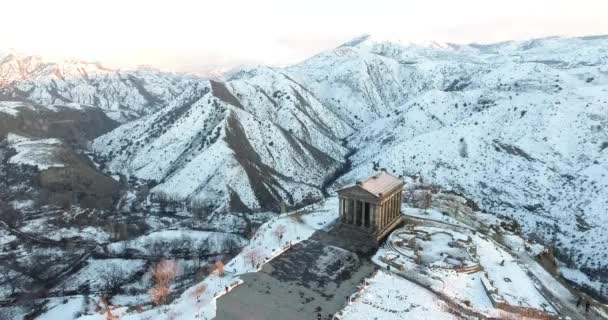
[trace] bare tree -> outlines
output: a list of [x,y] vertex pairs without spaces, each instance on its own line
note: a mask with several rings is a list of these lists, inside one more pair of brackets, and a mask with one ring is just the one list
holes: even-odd
[[105,316],[106,320],[116,320],[119,318],[111,313],[111,306],[106,295],[104,293],[101,297],[101,302],[102,306],[101,307],[98,303],[98,309],[100,309],[102,313],[105,313]]
[[123,274],[122,270],[115,265],[112,265],[103,272],[100,276],[102,283],[102,289],[110,295],[115,295],[119,290],[122,284],[122,279],[121,275]]
[[253,269],[260,260],[262,255],[258,249],[253,249],[245,253],[245,260],[249,262],[250,264]]
[[214,269],[218,271],[218,275],[219,277],[223,277],[224,275],[224,263],[221,261],[217,261],[214,265]]
[[279,242],[280,243],[283,238],[284,235],[286,231],[286,227],[285,226],[281,224],[282,225],[278,225],[274,231],[274,234]]
[[430,190],[426,190],[423,196],[423,204],[424,212],[426,213],[428,208],[429,209],[432,205],[432,201],[433,197],[431,192]]
[[161,260],[154,269],[153,273],[153,277],[155,282],[155,286],[150,291],[152,298],[153,302],[157,305],[166,303],[170,293],[170,286],[177,274],[177,265],[175,261],[171,260]]

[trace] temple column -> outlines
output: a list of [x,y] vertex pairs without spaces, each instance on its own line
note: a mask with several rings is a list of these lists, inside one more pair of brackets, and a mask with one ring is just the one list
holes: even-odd
[[358,217],[357,216],[357,200],[352,199],[353,207],[353,219],[352,224],[354,224],[356,225]]
[[392,195],[390,199],[390,221],[392,221],[394,216],[394,195]]
[[383,220],[383,208],[382,204],[379,204],[377,208],[377,217],[378,215],[377,224],[377,228],[380,229],[382,228]]
[[368,219],[368,213],[367,204],[366,202],[362,202],[362,227],[366,228],[367,227],[368,227],[369,220]]
[[386,203],[382,203],[381,208],[381,215],[380,226],[383,228],[386,220]]
[[360,202],[360,220],[360,226],[363,227],[365,226],[365,202],[361,201]]
[[399,214],[400,210],[399,198],[399,194],[398,191],[395,195],[395,218],[397,218]]
[[394,214],[394,194],[390,199],[390,207],[389,224],[392,220],[393,222]]
[[348,205],[348,199],[344,198],[343,201],[343,205],[344,213],[343,211],[344,221],[346,223],[348,223],[349,216]]
[[372,228],[373,224],[372,223],[373,216],[372,215],[372,205],[371,203],[367,203],[366,206],[368,222],[367,227],[368,229]]
[[347,220],[349,224],[353,224],[354,222],[354,200],[352,199],[348,199],[347,202],[347,213],[348,217]]
[[399,193],[397,201],[398,199],[398,216],[401,216],[401,209],[403,201],[403,195],[402,191],[400,192]]
[[376,229],[376,219],[377,221],[375,209],[377,207],[373,204],[370,204],[370,226],[372,229]]
[[395,196],[395,218],[398,217],[401,212],[401,192],[397,192],[397,193]]
[[385,226],[388,225],[391,219],[390,220],[391,210],[391,206],[390,201],[387,201],[386,206],[386,217]]
[[365,206],[363,201],[359,201],[360,208],[359,215],[360,220],[359,225],[362,227],[364,227],[365,219]]
[[343,200],[344,202],[343,198],[339,198],[339,215],[340,221],[344,222],[344,214],[343,209],[344,211]]
[[360,202],[361,201],[357,200],[355,202],[355,225],[357,225],[358,226],[360,222]]
[[392,196],[391,200],[392,204],[392,210],[391,221],[393,221],[395,219],[396,215],[396,193]]
[[386,224],[386,208],[387,210],[386,202],[382,204],[382,224],[381,226],[383,229]]
[[350,199],[348,201],[349,205],[348,206],[348,213],[349,217],[348,220],[349,224],[353,224],[354,222],[354,200]]
[[399,191],[396,195],[396,204],[397,208],[396,212],[396,216],[398,216],[400,215],[401,203],[401,194]]
[[392,197],[387,200],[388,209],[387,220],[387,224],[390,223],[390,222],[392,219],[393,210]]
[[380,228],[381,230],[383,226],[384,228],[384,204],[381,204],[380,207]]
[[395,193],[394,200],[395,209],[394,214],[394,218],[397,218],[399,210],[398,201],[398,197],[399,193]]
[[389,221],[392,221],[393,210],[393,206],[392,197],[387,200],[388,206],[387,224],[391,222]]

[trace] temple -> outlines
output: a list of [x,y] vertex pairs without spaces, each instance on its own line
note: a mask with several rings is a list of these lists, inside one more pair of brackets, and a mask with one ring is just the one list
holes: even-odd
[[385,237],[403,221],[401,214],[401,207],[404,183],[398,178],[386,173],[382,173],[377,175],[370,177],[363,181],[359,181],[355,184],[341,189],[337,191],[339,196],[339,211],[341,228],[346,228],[365,233],[372,237],[377,243]]

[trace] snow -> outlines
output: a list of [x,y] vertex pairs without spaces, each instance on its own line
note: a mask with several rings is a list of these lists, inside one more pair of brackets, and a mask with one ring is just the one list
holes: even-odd
[[146,260],[136,259],[132,259],[128,260],[124,259],[87,259],[87,265],[71,276],[63,282],[61,289],[66,290],[75,290],[84,285],[87,284],[92,292],[104,289],[107,279],[112,277],[116,277],[120,279],[128,279],[143,268],[146,264]]
[[[508,249],[461,222],[455,224],[453,216],[438,214],[436,210],[430,208],[427,215],[412,208],[404,208],[405,212],[423,217],[412,226],[407,226],[392,233],[385,244],[371,259],[385,270],[390,264],[393,274],[415,280],[427,287],[444,295],[460,305],[490,317],[500,317],[504,311],[495,308],[486,290],[495,291],[492,295],[494,300],[502,300],[513,306],[531,308],[552,313],[557,312],[547,299],[536,282],[539,276],[543,278],[542,285],[550,277],[528,254],[524,248],[544,247],[527,243],[520,237],[506,232],[502,238],[517,255],[513,255]],[[479,271],[459,272],[451,267],[461,264],[468,267],[480,266]],[[416,255],[403,241],[407,242],[416,235],[414,247],[421,249],[415,253],[421,257],[416,261]],[[541,269],[544,273],[534,277],[529,273],[530,267],[535,275]],[[461,241],[461,245],[455,246],[454,240]],[[527,259],[522,259],[522,255],[526,255]],[[550,283],[549,286],[557,286]]]
[[64,319],[69,320],[73,319],[82,312],[84,302],[84,298],[81,296],[77,296],[72,298],[65,298],[66,302],[63,298],[51,298],[49,304],[47,311],[42,314],[35,319],[42,320],[51,320]]
[[17,239],[17,237],[11,234],[7,231],[4,229],[0,229],[0,245],[4,246],[5,245]]
[[26,108],[29,106],[28,105],[22,102],[14,101],[0,101],[0,113],[4,113],[13,116],[17,116],[20,108]]
[[[477,246],[480,262],[489,279],[493,282],[493,286],[498,289],[498,293],[509,303],[513,305],[520,306],[529,307],[541,310],[545,309],[552,310],[548,302],[539,292],[534,283],[527,274],[525,269],[520,265],[514,257],[496,244],[484,239],[477,235],[473,235],[474,242]],[[501,264],[504,259],[504,265]]]
[[163,230],[154,232],[126,241],[114,242],[108,245],[108,251],[117,253],[122,252],[127,249],[136,250],[145,254],[152,254],[150,250],[156,250],[157,246],[161,246],[161,250],[168,250],[172,248],[178,249],[186,246],[186,249],[195,252],[205,252],[205,254],[215,254],[227,251],[227,242],[231,241],[236,248],[241,247],[247,243],[247,240],[237,235],[219,232],[189,230],[186,232],[182,230]]
[[368,285],[364,287],[359,295],[355,300],[350,302],[342,312],[340,319],[347,320],[359,320],[380,319],[384,320],[417,319],[458,319],[460,318],[448,312],[449,309],[445,303],[439,299],[431,292],[407,280],[399,278],[384,271],[378,271],[369,281]]
[[[94,141],[92,148],[110,158],[109,167],[111,171],[163,182],[153,188],[153,192],[163,192],[175,198],[199,200],[213,207],[216,212],[241,209],[228,207],[236,197],[247,207],[256,210],[278,210],[279,199],[286,199],[288,205],[298,204],[306,200],[323,198],[320,187],[348,151],[334,137],[344,134],[345,123],[334,129],[337,118],[323,110],[322,105],[309,93],[302,89],[296,90],[294,84],[288,85],[274,82],[278,76],[283,81],[289,81],[276,72],[271,72],[265,88],[259,86],[253,87],[243,80],[232,83],[233,94],[242,97],[245,110],[224,101],[215,96],[211,84],[201,84],[188,90],[164,109],[152,115],[124,125]],[[257,197],[262,193],[269,193],[276,199],[273,203],[267,199],[261,203]],[[282,92],[283,99],[271,98],[272,92]],[[249,101],[248,94],[263,100]],[[281,113],[265,119],[265,114]]]
[[[11,80],[28,75],[32,80],[18,81],[16,88],[38,103],[51,105],[53,83],[76,103],[97,105],[119,121],[141,117],[93,141],[95,152],[108,158],[111,172],[162,182],[153,189],[176,198],[202,201],[218,215],[230,210],[234,199],[252,209],[279,211],[274,207],[261,208],[271,200],[286,199],[291,206],[322,197],[321,187],[351,147],[354,151],[351,170],[339,179],[335,186],[351,183],[383,169],[398,176],[414,176],[447,192],[453,191],[474,201],[482,210],[519,221],[525,233],[554,244],[575,258],[575,268],[606,268],[608,214],[608,154],[606,150],[608,119],[607,39],[556,38],[485,45],[400,45],[366,37],[320,54],[292,67],[282,68],[252,67],[231,74],[224,85],[242,106],[237,106],[213,95],[209,81],[189,81],[153,72],[126,73],[108,70],[87,63],[49,64],[35,58],[26,70],[41,70],[33,74],[19,74],[15,60],[3,65],[0,73]],[[542,308],[544,302],[527,271],[548,282],[551,278],[534,268],[519,265],[512,254],[522,255],[525,242],[516,236],[505,236],[506,249],[478,234],[471,238],[480,251],[480,260],[500,294],[511,303]],[[19,153],[10,160],[45,167],[62,164],[52,161],[53,140],[31,140],[13,135],[10,139]],[[473,296],[472,305],[483,311],[488,302],[477,295],[480,277],[437,273],[438,277],[449,280],[454,287],[445,287],[446,292],[457,299]],[[282,249],[262,227],[258,237],[245,248],[256,246],[271,258]],[[124,247],[145,248],[145,240],[181,241],[177,230],[114,245],[116,251]],[[406,214],[462,227],[462,223],[435,210],[405,209]],[[238,283],[238,276],[230,275],[220,280],[209,280],[210,292],[219,293],[226,284]],[[237,274],[248,271],[244,252],[227,266]],[[573,269],[564,269],[564,275],[577,282],[595,283]],[[159,102],[148,100],[128,79],[134,76]],[[243,128],[238,147],[230,144],[229,135],[238,125]],[[211,315],[215,300],[204,297],[201,310]],[[481,221],[492,224],[499,222],[494,215],[478,214]],[[82,79],[82,70],[96,77],[98,86]],[[437,242],[427,251],[447,251],[445,243]],[[14,105],[1,105],[0,112],[15,115]],[[305,237],[310,230],[284,223]],[[192,299],[183,296],[181,302],[191,311]],[[533,255],[543,250],[542,245],[531,245]],[[198,243],[209,237],[208,233],[194,239]]]
[[60,152],[63,143],[58,139],[53,139],[55,138],[34,140],[11,133],[9,133],[7,139],[9,146],[15,149],[17,153],[9,159],[9,163],[24,164],[34,166],[41,170],[45,170],[54,167],[63,167],[64,165],[58,158],[58,153]]
[[566,266],[562,265],[559,270],[561,274],[564,278],[569,280],[581,286],[587,286],[592,288],[601,293],[602,283],[603,282],[591,280],[588,276],[579,270],[566,267]]
[[[299,64],[285,68],[247,67],[231,73],[224,84],[242,106],[236,107],[215,98],[205,82],[198,83],[152,116],[125,125],[94,142],[95,151],[111,158],[109,165],[112,171],[163,182],[154,190],[173,194],[178,198],[203,199],[218,212],[225,211],[236,194],[247,207],[257,209],[268,201],[260,201],[256,183],[264,180],[274,198],[288,199],[294,203],[322,196],[319,188],[338,163],[326,164],[307,144],[336,161],[342,161],[347,151],[342,142],[357,152],[351,157],[352,169],[335,184],[340,186],[374,174],[383,169],[398,176],[420,176],[428,183],[463,194],[488,212],[511,217],[519,222],[527,234],[533,233],[547,243],[553,240],[553,229],[560,225],[555,238],[567,249],[581,256],[576,267],[603,268],[607,262],[600,257],[608,248],[606,209],[608,205],[608,154],[601,146],[606,142],[608,83],[605,48],[608,39],[555,38],[484,45],[421,45],[392,43],[367,37],[319,54]],[[252,177],[239,161],[244,157],[225,142],[229,114],[237,117],[255,154],[249,160],[255,163],[256,172]],[[575,212],[580,212],[592,227],[585,237],[573,239],[578,231]],[[164,131],[154,130],[161,119]],[[210,141],[217,131],[218,140]],[[261,170],[269,167],[277,172]]]
[[[55,105],[57,101],[67,100],[72,101],[57,106],[80,109],[84,105],[99,107],[112,119],[123,122],[151,113],[159,109],[182,92],[187,87],[200,80],[189,75],[168,73],[152,70],[115,70],[107,68],[97,63],[93,63],[73,60],[57,61],[50,61],[38,56],[29,56],[19,53],[15,53],[0,60],[0,83],[11,84],[6,90],[8,96],[13,96],[45,106]],[[0,107],[0,112],[7,113],[14,115],[15,111],[12,107]]]
[[71,227],[54,228],[49,226],[47,221],[43,219],[29,220],[25,225],[21,227],[21,231],[39,234],[44,234],[44,237],[53,240],[59,241],[63,239],[75,239],[90,240],[99,243],[105,243],[110,239],[110,235],[101,228],[89,226],[83,228]]
[[[243,283],[239,275],[246,273],[258,271],[257,266],[252,266],[247,257],[248,253],[254,251],[259,255],[260,269],[263,264],[286,250],[288,242],[294,244],[309,238],[317,230],[328,226],[337,219],[338,205],[337,198],[333,197],[328,199],[321,204],[312,205],[301,209],[306,213],[302,215],[303,223],[298,222],[290,215],[294,212],[279,216],[260,226],[250,243],[242,249],[240,253],[225,265],[225,277],[218,277],[217,271],[206,278],[200,283],[186,290],[173,303],[163,310],[159,309],[153,309],[137,314],[125,314],[120,319],[143,319],[150,317],[157,319],[169,319],[173,315],[179,315],[181,319],[213,318],[215,316],[216,300],[219,296],[226,293],[225,287],[230,289]],[[281,241],[277,238],[275,230],[282,225],[285,229],[285,233]],[[200,286],[207,286],[201,298],[196,298],[196,288]],[[101,319],[101,316],[87,316],[79,319]]]

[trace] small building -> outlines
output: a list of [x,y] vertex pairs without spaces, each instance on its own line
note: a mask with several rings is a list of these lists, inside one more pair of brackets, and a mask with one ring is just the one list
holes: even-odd
[[348,228],[368,234],[377,242],[383,239],[403,221],[401,213],[401,208],[404,182],[398,178],[386,173],[380,173],[350,186],[348,186],[337,191],[339,196],[339,209],[340,223],[342,228]]

